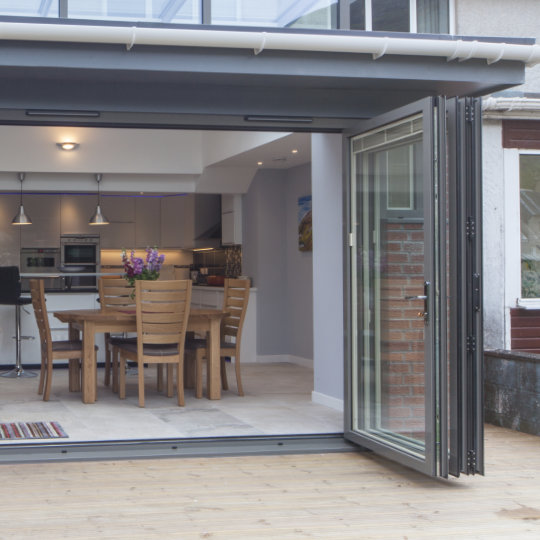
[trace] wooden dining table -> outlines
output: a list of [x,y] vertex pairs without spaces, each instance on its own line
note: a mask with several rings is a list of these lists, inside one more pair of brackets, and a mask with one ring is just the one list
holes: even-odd
[[[111,333],[136,332],[136,313],[96,309],[82,309],[80,310],[65,310],[53,312],[54,317],[64,323],[69,323],[69,339],[78,339],[81,331],[83,347],[81,387],[76,389],[77,382],[70,373],[70,390],[82,389],[82,403],[94,403],[97,398],[97,367],[95,357],[95,334],[100,333]],[[209,335],[209,353],[207,379],[207,393],[208,399],[221,399],[220,350],[220,325],[222,318],[228,314],[218,309],[191,309],[188,322],[188,331]]]

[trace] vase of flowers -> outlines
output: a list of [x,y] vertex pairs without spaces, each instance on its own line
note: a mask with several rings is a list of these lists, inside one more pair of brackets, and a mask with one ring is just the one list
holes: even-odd
[[122,250],[122,260],[125,272],[124,277],[133,287],[136,280],[157,280],[160,274],[160,270],[164,262],[165,257],[163,254],[159,254],[158,249],[155,247],[146,249],[146,257],[144,261],[143,258],[135,256],[135,252],[133,249],[128,257],[126,250]]

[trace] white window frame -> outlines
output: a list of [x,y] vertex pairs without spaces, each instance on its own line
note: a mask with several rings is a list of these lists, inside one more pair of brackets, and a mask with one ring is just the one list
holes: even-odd
[[504,212],[505,226],[505,305],[510,308],[515,307],[521,307],[527,309],[540,309],[540,298],[521,298],[521,230],[520,207],[520,155],[540,155],[540,150],[506,148],[504,152],[505,208]]
[[[409,33],[417,33],[417,0],[409,0],[409,10],[410,14],[409,27]],[[365,27],[366,31],[373,31],[372,20],[372,0],[365,0]],[[455,24],[456,20],[455,13],[455,0],[448,0],[449,8],[449,35],[455,35]]]

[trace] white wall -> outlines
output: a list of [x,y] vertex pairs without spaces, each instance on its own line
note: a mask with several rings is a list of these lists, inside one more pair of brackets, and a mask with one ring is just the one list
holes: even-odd
[[[536,0],[456,0],[456,33],[461,35],[503,37],[523,37],[540,39],[540,2]],[[512,88],[510,92],[540,92],[540,65],[526,69],[526,84],[518,87]]]
[[312,186],[313,208],[313,239],[314,243],[313,260],[314,348],[314,385],[313,400],[337,408],[342,408],[344,381],[343,260],[342,156],[342,136],[338,134],[313,134],[312,139]]
[[501,145],[502,130],[500,121],[485,121],[483,127],[483,262],[485,278],[484,283],[484,345],[486,349],[492,349],[505,348],[505,337],[506,333],[505,318],[505,203],[504,155]]

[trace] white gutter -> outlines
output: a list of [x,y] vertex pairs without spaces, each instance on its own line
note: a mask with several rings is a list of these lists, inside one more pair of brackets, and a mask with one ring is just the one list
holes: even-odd
[[228,48],[252,49],[256,55],[266,49],[273,50],[328,52],[370,54],[376,59],[386,55],[404,55],[442,57],[449,61],[454,60],[485,59],[489,64],[504,60],[520,61],[530,66],[540,62],[540,45],[515,44],[491,42],[433,39],[318,34],[212,30],[202,29],[180,29],[112,26],[68,25],[3,22],[0,25],[0,40],[36,41],[118,44],[125,45],[129,51],[134,45]]

